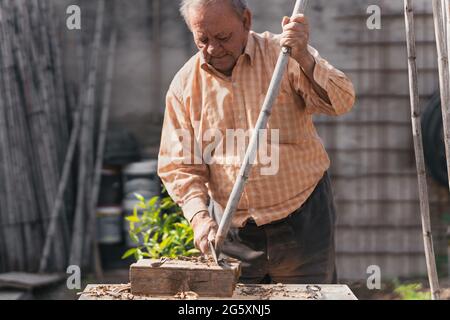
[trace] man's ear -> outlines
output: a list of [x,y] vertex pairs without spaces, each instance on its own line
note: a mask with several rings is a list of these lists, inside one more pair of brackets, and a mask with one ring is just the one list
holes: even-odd
[[243,18],[244,28],[247,32],[248,31],[251,29],[252,21],[252,13],[247,9],[246,8],[243,14]]

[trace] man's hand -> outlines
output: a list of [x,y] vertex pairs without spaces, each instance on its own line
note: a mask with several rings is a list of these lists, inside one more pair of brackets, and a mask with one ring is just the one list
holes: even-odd
[[291,48],[291,57],[297,61],[302,66],[312,61],[314,64],[314,60],[308,50],[309,36],[309,25],[307,17],[302,14],[297,14],[290,18],[285,16],[282,21],[283,32],[281,36],[280,45],[282,46],[286,46]]
[[214,241],[216,236],[217,226],[216,222],[212,219],[207,211],[201,211],[194,216],[191,222],[191,226],[194,232],[194,243],[197,249],[198,249],[204,254],[210,253],[210,249],[207,241]]
[[302,14],[297,14],[290,18],[285,16],[282,21],[283,32],[281,36],[280,45],[290,47],[291,49],[291,57],[298,62],[303,69],[306,75],[311,82],[314,90],[326,103],[331,104],[328,94],[314,79],[315,60],[311,53],[308,51],[309,35],[309,25],[307,17]]

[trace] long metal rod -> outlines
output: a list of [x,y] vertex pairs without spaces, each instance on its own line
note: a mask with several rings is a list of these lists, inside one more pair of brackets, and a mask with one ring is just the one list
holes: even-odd
[[[215,248],[217,257],[219,257],[222,250],[223,243],[231,226],[232,218],[236,210],[255,158],[257,146],[259,145],[259,130],[266,128],[273,104],[279,93],[281,83],[290,55],[290,47],[282,47],[268,90],[263,106],[253,132],[238,176],[233,188],[219,226],[215,241]],[[300,13],[304,13],[307,5],[308,0],[296,0],[295,6],[293,11],[292,16]]]
[[432,298],[434,300],[439,299],[439,286],[434,253],[430,219],[430,213],[425,164],[423,148],[422,131],[420,118],[421,112],[419,102],[418,73],[417,75],[416,56],[415,36],[414,27],[414,15],[412,5],[412,0],[404,0],[405,21],[408,57],[409,88],[410,92],[411,112],[412,127],[418,179],[421,219],[427,269]]

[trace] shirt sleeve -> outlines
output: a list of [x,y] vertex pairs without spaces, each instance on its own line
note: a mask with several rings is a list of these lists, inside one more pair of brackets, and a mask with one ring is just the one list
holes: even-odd
[[194,132],[186,106],[183,102],[182,96],[176,92],[176,89],[171,87],[167,93],[166,104],[158,161],[158,174],[172,199],[180,206],[186,219],[190,222],[195,214],[201,211],[207,210],[208,192],[206,184],[209,178],[209,167],[202,161],[201,157],[196,156],[196,141]]
[[308,49],[315,61],[315,65],[313,77],[317,84],[327,92],[331,104],[324,101],[315,91],[310,80],[297,62],[291,58],[288,63],[288,72],[291,85],[300,96],[304,99],[306,106],[306,111],[312,114],[315,113],[336,116],[341,115],[351,110],[355,101],[355,95],[354,88],[352,83],[343,72],[335,68],[319,55],[318,51],[309,45]]

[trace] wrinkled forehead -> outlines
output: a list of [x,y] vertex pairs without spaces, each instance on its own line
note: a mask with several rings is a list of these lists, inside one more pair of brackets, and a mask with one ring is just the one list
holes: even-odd
[[194,33],[206,33],[214,35],[223,32],[231,32],[239,27],[240,20],[235,10],[226,2],[218,2],[200,6],[194,6],[189,9],[189,22],[191,29]]

